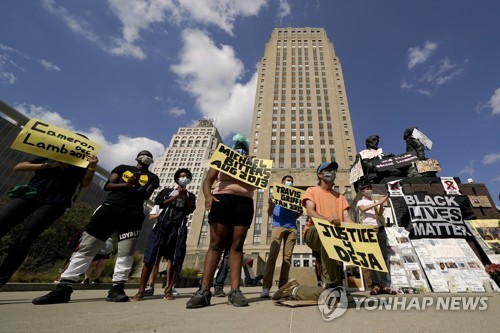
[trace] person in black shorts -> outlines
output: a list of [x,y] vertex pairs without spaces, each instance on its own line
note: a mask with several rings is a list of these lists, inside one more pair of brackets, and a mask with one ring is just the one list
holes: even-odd
[[118,238],[118,249],[114,271],[112,279],[113,285],[109,291],[106,301],[125,302],[130,298],[124,293],[124,284],[128,279],[133,263],[133,256],[142,225],[145,216],[143,207],[144,201],[149,199],[154,190],[159,187],[159,178],[147,169],[153,161],[153,156],[149,151],[143,150],[137,156],[136,161],[138,162],[136,166],[120,165],[114,168],[108,180],[104,186],[105,190],[110,192],[105,200],[96,210],[86,228],[86,233],[81,242],[78,252],[74,254],[67,269],[61,275],[61,279],[55,290],[43,296],[33,299],[32,303],[36,305],[62,303],[68,302],[73,291],[73,286],[78,280],[79,276],[85,272],[95,256],[103,246],[106,240],[116,231]]
[[90,155],[86,158],[89,162],[87,168],[78,167],[65,163],[41,157],[37,157],[29,161],[19,163],[14,166],[14,172],[35,172],[29,183],[30,191],[19,195],[8,202],[0,211],[0,238],[27,218],[28,220],[17,239],[10,247],[7,255],[0,267],[0,288],[9,281],[12,276],[25,260],[31,247],[38,237],[54,222],[63,215],[67,208],[71,206],[72,200],[79,188],[87,187],[91,183],[98,160],[96,156]]
[[[247,232],[253,220],[254,209],[253,202],[253,195],[256,187],[243,182],[215,169],[210,168],[203,183],[203,191],[205,198],[205,209],[209,210],[210,242],[205,259],[201,288],[186,304],[186,308],[198,308],[209,306],[212,294],[210,290],[212,286],[214,274],[221,256],[225,248],[229,247],[230,291],[228,295],[228,303],[237,307],[248,306],[248,301],[239,288],[240,286],[243,255],[243,248]],[[248,157],[249,147],[248,138],[238,134],[233,139],[233,148],[237,153]],[[216,184],[212,193],[212,184],[217,180]]]

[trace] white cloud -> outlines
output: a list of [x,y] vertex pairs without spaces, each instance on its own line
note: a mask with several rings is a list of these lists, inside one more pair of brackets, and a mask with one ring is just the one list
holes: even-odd
[[142,150],[149,150],[153,155],[155,159],[160,159],[164,153],[165,147],[160,142],[144,137],[138,137],[132,138],[125,135],[118,136],[117,141],[113,142],[106,138],[101,129],[95,127],[86,130],[75,128],[71,121],[64,118],[58,113],[45,107],[22,104],[14,107],[19,111],[31,118],[35,118],[43,120],[53,125],[61,127],[71,131],[83,134],[93,141],[101,145],[101,150],[98,155],[100,165],[107,170],[110,171],[116,166],[120,164],[135,164],[134,160],[138,152]]
[[492,179],[494,182],[500,182],[500,176],[498,176]]
[[255,73],[251,81],[246,83],[236,82],[242,77],[244,69],[242,62],[237,58],[232,47],[225,45],[216,46],[207,34],[199,30],[185,30],[182,35],[184,45],[180,53],[180,63],[170,68],[180,77],[181,87],[195,97],[198,108],[203,115],[210,118],[216,119],[219,130],[228,136],[231,132],[240,132],[248,134],[250,125],[255,93],[256,81]]
[[489,154],[483,157],[482,163],[485,164],[489,164],[496,163],[494,162],[500,161],[500,152],[496,153]]
[[106,46],[104,41],[94,32],[90,23],[83,19],[77,17],[73,15],[65,8],[60,6],[56,6],[55,0],[42,0],[42,4],[46,10],[63,21],[67,25],[70,30],[79,35],[83,37],[89,41],[97,45],[102,49],[108,52],[110,52],[109,48]]
[[[152,25],[167,22],[174,24],[203,25],[215,25],[230,35],[233,35],[234,22],[240,16],[250,16],[257,15],[262,7],[266,5],[268,0],[151,0],[147,1],[127,0],[108,0],[109,9],[117,16],[122,25],[121,37],[108,37],[109,41],[105,41],[94,32],[92,27],[87,21],[72,14],[65,7],[57,6],[54,0],[43,0],[43,5],[49,12],[58,17],[72,30],[111,54],[119,56],[129,56],[141,60],[146,58],[146,54],[139,44],[141,40],[141,31],[149,29]],[[281,11],[286,14],[286,1],[282,6]]]
[[[403,79],[400,88],[407,91],[412,91],[422,95],[431,96],[436,94],[437,89],[450,81],[461,77],[465,70],[468,59],[464,59],[462,63],[460,64],[447,57],[434,61],[428,61],[438,47],[438,43],[426,41],[423,47],[415,46],[408,50],[409,56],[408,68],[410,77]],[[419,63],[423,65],[416,68]]]
[[46,121],[51,124],[57,126],[73,131],[75,131],[70,121],[63,118],[60,114],[45,107],[41,106],[29,105],[25,104],[21,104],[14,107],[29,118],[35,118],[40,119]]
[[279,20],[280,20],[289,15],[290,15],[291,11],[291,6],[287,0],[280,0],[279,2],[278,15],[277,15]]
[[168,113],[173,115],[176,116],[180,116],[186,114],[186,111],[183,109],[175,107],[176,108],[171,108],[173,109],[168,110]]
[[474,169],[471,164],[462,168],[458,173],[458,174],[462,175],[469,175],[473,176],[474,174]]
[[62,71],[59,67],[53,63],[45,59],[35,58],[28,55],[23,52],[6,45],[0,43],[0,51],[3,51],[7,53],[0,53],[0,83],[4,83],[13,84],[17,81],[17,77],[14,72],[15,70],[23,72],[26,72],[24,68],[11,58],[15,57],[23,58],[28,60],[39,64],[47,70],[52,71]]
[[409,62],[408,63],[408,69],[411,69],[417,65],[425,62],[432,54],[438,47],[438,44],[434,42],[426,41],[423,48],[418,47],[420,46],[410,47],[408,53]]
[[45,68],[48,70],[59,71],[61,71],[60,67],[59,67],[56,65],[45,59],[39,59],[39,63]]
[[500,114],[500,88],[496,88],[495,92],[488,102],[488,104],[492,109],[492,114]]

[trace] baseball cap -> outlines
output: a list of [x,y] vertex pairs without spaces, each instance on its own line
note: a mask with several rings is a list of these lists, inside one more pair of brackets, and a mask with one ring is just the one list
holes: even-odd
[[334,162],[325,162],[321,163],[319,167],[317,169],[317,173],[319,173],[326,169],[330,167],[333,167],[335,171],[336,170],[338,169],[338,165],[337,163],[333,161]]
[[140,151],[137,155],[137,157],[142,156],[140,155],[145,155],[150,157],[153,158],[153,157],[152,153],[146,150],[142,150],[144,151]]

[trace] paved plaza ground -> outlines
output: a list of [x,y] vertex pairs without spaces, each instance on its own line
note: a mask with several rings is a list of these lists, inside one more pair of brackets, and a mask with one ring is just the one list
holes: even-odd
[[[260,287],[243,287],[242,290],[250,301],[250,307],[238,308],[226,304],[226,298],[212,298],[212,306],[199,309],[186,309],[185,304],[196,288],[177,289],[181,294],[173,301],[163,300],[159,289],[157,295],[140,302],[114,303],[104,301],[107,291],[104,289],[85,289],[75,290],[69,303],[63,304],[36,306],[31,303],[32,299],[47,293],[43,290],[29,291],[0,291],[0,332],[174,332],[301,332],[473,332],[499,332],[498,317],[500,313],[500,294],[456,294],[452,296],[475,297],[487,297],[487,310],[466,311],[460,310],[451,311],[437,310],[432,306],[423,311],[414,310],[406,311],[381,310],[364,308],[356,309],[355,304],[350,303],[346,312],[342,316],[331,321],[324,321],[317,306],[300,307],[294,308],[274,305],[271,300],[259,299]],[[368,297],[368,292],[353,292],[354,297]],[[137,288],[125,290],[129,296],[135,295]],[[447,294],[426,294],[434,299]],[[30,289],[51,289],[49,284],[45,288],[35,286]],[[402,296],[412,298],[425,296]],[[25,290],[31,288],[16,288]]]

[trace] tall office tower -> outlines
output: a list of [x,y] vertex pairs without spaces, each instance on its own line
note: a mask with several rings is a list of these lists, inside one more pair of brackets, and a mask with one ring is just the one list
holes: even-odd
[[[205,174],[208,169],[208,161],[218,145],[222,140],[220,135],[212,119],[203,119],[198,121],[197,125],[193,127],[182,127],[178,129],[178,133],[173,135],[169,145],[165,151],[161,161],[156,162],[152,171],[158,175],[160,179],[160,187],[153,193],[152,198],[154,199],[160,190],[166,187],[175,187],[174,176],[175,171],[181,168],[187,168],[192,172],[193,178],[191,183],[187,188],[197,196],[197,210],[189,217],[188,224],[188,228],[191,229],[191,221],[196,220],[193,218],[199,211],[202,217],[198,219],[200,225],[196,227],[200,230],[205,210],[203,206],[203,196],[200,191],[202,182]],[[200,202],[200,195],[202,200]]]
[[[324,29],[320,28],[275,28],[267,45],[259,65],[251,135],[250,154],[259,158],[273,160],[272,182],[280,182],[283,176],[289,174],[294,177],[294,186],[304,189],[317,185],[316,171],[321,162],[335,160],[339,165],[335,188],[349,199],[351,195],[351,187],[349,181],[349,169],[355,158],[356,150],[343,75],[340,61]],[[272,222],[267,213],[268,190],[259,190],[255,198],[255,219],[248,233],[245,249],[246,254],[254,253],[265,259],[269,250]],[[313,260],[310,250],[300,236],[294,251],[293,266],[312,266]],[[301,234],[306,217],[302,217],[299,232]]]

